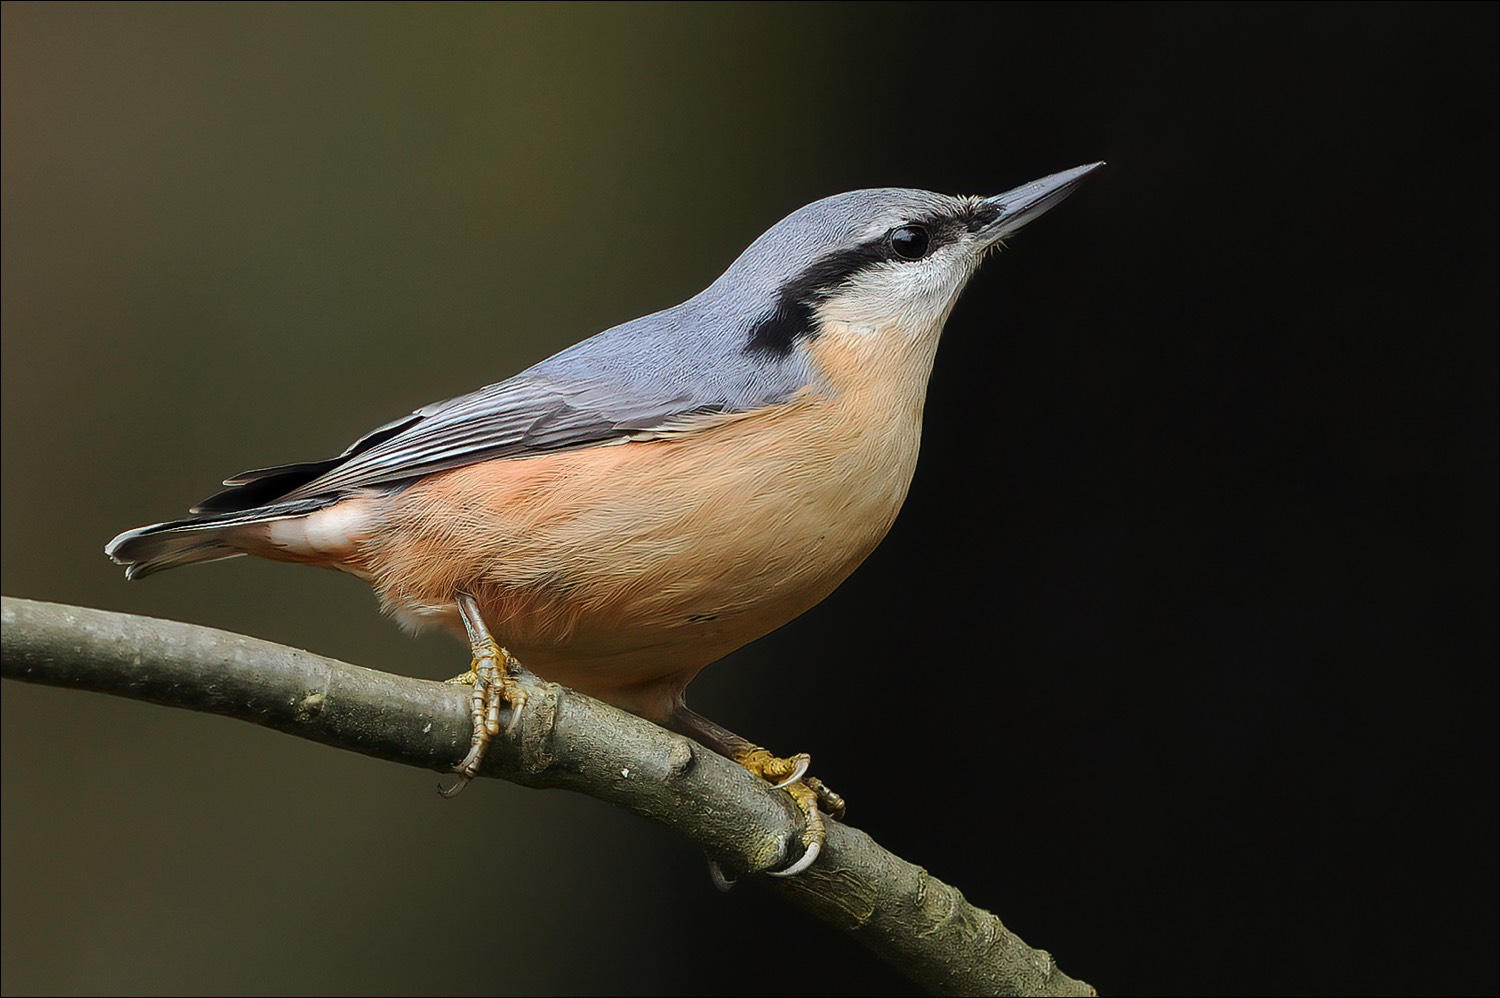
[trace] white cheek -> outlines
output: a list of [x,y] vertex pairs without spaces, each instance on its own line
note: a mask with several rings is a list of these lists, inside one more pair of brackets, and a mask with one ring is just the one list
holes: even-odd
[[969,269],[956,247],[945,248],[925,260],[887,264],[866,273],[847,290],[828,303],[828,314],[847,323],[852,332],[865,333],[893,327],[904,328],[915,334],[926,333],[942,323],[968,276]]

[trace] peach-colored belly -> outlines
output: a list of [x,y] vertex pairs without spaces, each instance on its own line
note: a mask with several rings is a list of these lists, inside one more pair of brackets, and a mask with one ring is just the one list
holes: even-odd
[[921,410],[903,406],[874,420],[851,411],[850,400],[810,395],[798,401],[672,437],[480,463],[431,476],[390,497],[365,500],[378,524],[344,567],[371,579],[387,608],[409,625],[441,624],[461,632],[453,600],[457,591],[475,595],[497,640],[537,673],[646,715],[660,717],[699,669],[797,616],[829,594],[878,545],[899,511],[916,463]]

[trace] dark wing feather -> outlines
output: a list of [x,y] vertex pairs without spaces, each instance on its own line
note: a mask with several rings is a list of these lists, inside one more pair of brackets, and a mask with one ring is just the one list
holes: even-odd
[[418,411],[389,422],[363,435],[336,457],[319,461],[295,463],[243,472],[225,479],[223,484],[230,487],[198,503],[189,511],[196,514],[214,514],[236,512],[258,507],[274,501],[305,484],[320,477],[350,458],[381,444],[416,424],[424,417]]
[[230,487],[195,506],[193,512],[206,514],[239,511],[270,503],[300,500],[374,486],[389,485],[484,460],[618,441],[652,427],[675,421],[689,412],[706,414],[722,407],[683,405],[683,398],[649,407],[632,406],[618,418],[582,402],[578,392],[523,376],[457,398],[431,405],[364,435],[337,458],[245,472],[226,481]]

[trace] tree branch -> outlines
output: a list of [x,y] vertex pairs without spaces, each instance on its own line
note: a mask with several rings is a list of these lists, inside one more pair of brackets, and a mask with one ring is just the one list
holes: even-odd
[[[471,738],[466,689],[379,672],[264,641],[183,623],[6,597],[0,608],[3,629],[3,676],[22,681],[89,690],[237,718],[350,751],[446,773],[465,755]],[[576,692],[526,675],[527,707],[514,734],[497,739],[480,773],[537,788],[566,788],[593,795],[674,829],[715,857],[727,871],[752,874],[782,867],[799,847],[802,818],[791,802],[737,765],[677,735]],[[993,915],[969,904],[959,891],[880,847],[865,833],[829,820],[826,850],[813,867],[795,878],[771,881],[772,890],[852,937],[926,990],[943,995],[1092,995],[1092,988],[1058,971],[1049,953],[1028,947]]]

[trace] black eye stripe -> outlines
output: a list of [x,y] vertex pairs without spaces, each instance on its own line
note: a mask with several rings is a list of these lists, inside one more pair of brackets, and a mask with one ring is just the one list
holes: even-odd
[[[797,341],[815,335],[814,312],[819,303],[853,282],[861,272],[882,265],[901,264],[927,256],[987,223],[983,218],[976,219],[976,212],[983,214],[983,205],[951,215],[941,214],[909,218],[886,232],[863,243],[833,252],[814,261],[779,288],[774,305],[751,326],[744,348],[746,352],[782,357],[789,355]],[[926,243],[916,257],[901,256],[892,239],[897,233],[917,229],[925,234]]]

